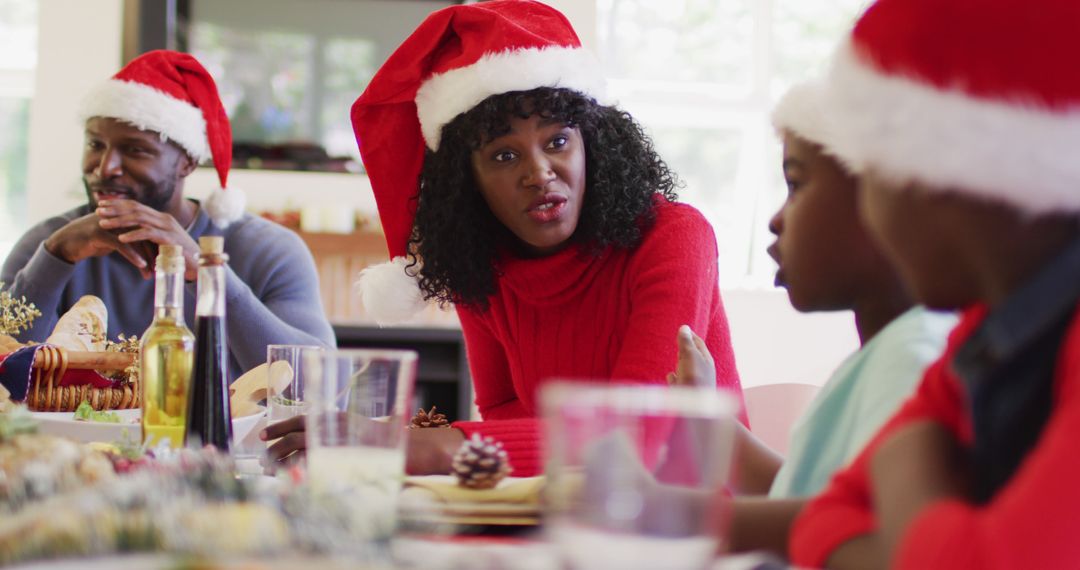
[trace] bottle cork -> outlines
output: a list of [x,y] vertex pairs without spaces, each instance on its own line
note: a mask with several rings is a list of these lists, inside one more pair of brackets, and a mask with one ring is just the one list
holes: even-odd
[[184,270],[185,263],[182,246],[176,245],[160,245],[157,258],[155,262],[158,267],[167,272],[180,272]]
[[219,255],[223,253],[224,249],[224,238],[221,236],[202,236],[199,238],[200,250],[202,254],[215,254]]
[[160,245],[159,248],[159,256],[164,258],[165,257],[175,257],[183,255],[183,251],[182,246],[178,245]]

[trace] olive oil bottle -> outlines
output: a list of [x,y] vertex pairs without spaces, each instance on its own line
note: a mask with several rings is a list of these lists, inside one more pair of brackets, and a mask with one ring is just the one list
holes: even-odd
[[167,439],[171,447],[179,447],[184,443],[189,388],[193,365],[195,337],[185,324],[183,306],[185,261],[180,245],[162,245],[156,259],[155,308],[154,320],[142,336],[141,346],[142,422],[143,441],[152,447]]

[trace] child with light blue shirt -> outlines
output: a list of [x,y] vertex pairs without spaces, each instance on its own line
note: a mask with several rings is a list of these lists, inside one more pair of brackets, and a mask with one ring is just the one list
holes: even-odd
[[[847,464],[915,389],[926,367],[941,355],[947,335],[957,321],[952,314],[932,312],[912,302],[899,277],[859,222],[856,203],[857,177],[833,155],[835,140],[823,107],[822,85],[811,82],[794,87],[779,103],[772,118],[784,144],[783,172],[789,188],[786,200],[768,224],[777,239],[768,250],[779,266],[775,284],[785,288],[794,307],[801,312],[852,310],[862,347],[838,367],[792,430],[788,457],[782,461],[744,429],[736,450],[737,490],[767,489],[769,498],[748,497],[736,500],[731,531],[732,550],[767,549],[785,553],[789,526],[807,499],[822,490],[834,472]],[[708,354],[689,331],[681,331],[679,367],[670,380],[681,383],[709,383],[709,378],[697,378],[697,371],[708,372]]]

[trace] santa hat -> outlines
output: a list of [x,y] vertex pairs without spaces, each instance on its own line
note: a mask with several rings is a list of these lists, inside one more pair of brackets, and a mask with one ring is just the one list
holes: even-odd
[[165,50],[154,50],[135,58],[110,79],[90,92],[83,101],[80,118],[105,117],[120,120],[141,129],[158,133],[179,145],[198,163],[212,157],[221,187],[214,190],[204,205],[215,223],[224,228],[244,213],[245,197],[238,189],[225,190],[232,157],[232,139],[230,125],[212,77],[195,58],[187,54]]
[[829,114],[827,101],[828,93],[826,84],[820,78],[797,84],[789,89],[781,98],[773,110],[771,119],[774,127],[780,135],[787,131],[804,140],[820,146],[823,151],[838,160],[851,171],[851,167],[837,148],[840,142],[833,119]]
[[867,167],[896,183],[919,182],[929,187],[1006,203],[1028,214],[1080,211],[1080,77],[1070,59],[1080,51],[1080,3],[1073,0],[879,0],[860,18],[850,37],[836,53],[829,76],[829,105],[842,139],[840,151],[860,172]]
[[383,325],[408,319],[426,305],[415,279],[417,268],[407,268],[408,241],[412,231],[421,170],[426,148],[438,150],[443,126],[492,95],[545,87],[567,88],[595,98],[602,97],[604,85],[597,60],[581,47],[580,41],[565,16],[547,5],[529,0],[497,0],[475,4],[452,6],[432,13],[387,60],[352,107],[352,120],[362,158],[374,192],[391,261],[362,271],[358,288],[368,313]]

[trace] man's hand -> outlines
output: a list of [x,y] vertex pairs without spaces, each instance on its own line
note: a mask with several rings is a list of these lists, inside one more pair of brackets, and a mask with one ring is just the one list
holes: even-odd
[[44,243],[45,249],[61,259],[73,264],[88,258],[108,255],[115,251],[119,253],[141,271],[144,276],[149,276],[154,255],[145,244],[123,242],[115,232],[109,231],[101,226],[101,220],[95,212],[71,221],[54,232]]
[[158,245],[180,245],[183,249],[186,265],[185,280],[195,280],[197,276],[199,247],[188,233],[172,215],[158,211],[136,201],[127,199],[101,200],[95,213],[100,219],[100,228],[118,233],[118,239],[121,244],[151,243]]
[[705,387],[716,387],[716,374],[714,360],[704,341],[685,324],[679,330],[677,335],[678,355],[676,371],[667,375],[668,383],[672,385],[683,385]]
[[267,471],[271,471],[280,465],[288,465],[303,457],[306,451],[306,417],[301,415],[268,426],[260,432],[259,437],[263,442],[278,440],[267,448],[268,463],[266,467]]

